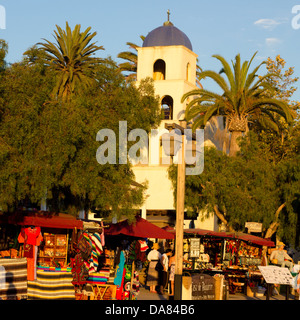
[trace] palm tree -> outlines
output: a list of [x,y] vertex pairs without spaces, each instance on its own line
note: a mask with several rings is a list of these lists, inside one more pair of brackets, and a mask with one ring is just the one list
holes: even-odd
[[56,43],[51,42],[45,39],[46,43],[39,43],[42,45],[41,49],[45,51],[45,59],[47,64],[57,72],[57,82],[54,90],[54,94],[64,98],[68,98],[77,90],[79,91],[81,86],[86,87],[90,85],[93,81],[93,76],[94,68],[101,60],[100,58],[92,57],[92,56],[96,51],[105,49],[101,46],[96,46],[95,43],[90,43],[97,33],[90,33],[91,27],[87,28],[84,32],[80,32],[81,25],[76,25],[73,32],[66,21],[66,30],[62,30],[59,26],[56,25],[57,31],[54,31]]
[[[266,94],[277,90],[267,81],[270,77],[274,77],[274,74],[268,73],[261,77],[257,78],[257,72],[264,62],[255,67],[253,71],[248,74],[251,63],[257,52],[252,57],[250,61],[246,61],[241,65],[240,54],[236,55],[235,62],[232,62],[232,69],[228,62],[220,55],[214,55],[222,64],[223,67],[220,73],[208,70],[199,73],[198,78],[200,80],[206,77],[214,80],[223,91],[222,95],[201,88],[193,90],[183,95],[182,102],[192,96],[195,96],[187,105],[185,113],[187,122],[193,120],[192,126],[193,130],[199,127],[203,128],[210,119],[214,116],[221,115],[226,118],[226,125],[231,134],[229,155],[234,157],[239,149],[237,140],[248,128],[249,123],[258,120],[269,128],[276,130],[277,126],[274,114],[280,115],[287,123],[291,123],[294,117],[294,113],[287,103],[282,100],[273,98]],[[228,81],[220,74],[225,73]]]
[[[137,49],[139,46],[131,42],[130,42],[125,43],[129,46],[129,48],[134,50],[136,52],[128,51],[120,52],[117,57],[121,59],[126,60],[126,62],[121,63],[117,66],[119,66],[119,70],[122,71],[129,72],[129,74],[127,77],[128,81],[130,79],[136,80],[137,66],[137,62],[138,58],[137,53]],[[145,38],[145,36],[141,35],[140,37],[143,42]]]

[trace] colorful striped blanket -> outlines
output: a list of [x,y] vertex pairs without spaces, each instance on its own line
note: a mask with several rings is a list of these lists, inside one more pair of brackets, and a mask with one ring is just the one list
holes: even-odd
[[95,272],[90,274],[87,280],[88,283],[107,283],[109,279],[110,271],[108,270],[100,270],[99,272]]
[[60,268],[52,267],[41,266],[37,267],[37,270],[41,270],[55,272],[71,272],[72,270],[72,268],[70,267],[66,267]]
[[14,259],[0,259],[0,299],[5,299],[9,300],[14,299],[27,299],[27,258],[16,258]]
[[34,281],[28,281],[28,300],[54,299],[65,300],[75,300],[75,291],[74,287],[72,283],[73,277],[71,272],[47,271],[41,270],[37,270],[37,279]]

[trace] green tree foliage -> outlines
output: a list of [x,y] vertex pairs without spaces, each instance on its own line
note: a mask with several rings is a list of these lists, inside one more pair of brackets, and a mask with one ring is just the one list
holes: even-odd
[[297,140],[298,140],[300,128],[299,123],[299,112],[300,102],[293,100],[293,95],[296,90],[296,83],[299,78],[294,76],[294,67],[286,67],[286,61],[278,54],[275,59],[268,58],[266,62],[266,68],[268,72],[275,75],[266,80],[277,89],[273,92],[266,92],[266,95],[272,96],[278,99],[281,99],[287,102],[292,110],[296,112],[296,118],[291,127],[287,123],[281,119],[279,115],[273,114],[273,116],[276,120],[278,130],[269,130],[260,120],[252,123],[250,128],[259,135],[259,139],[262,143],[262,147],[265,148],[270,155],[270,161],[277,162],[293,157],[293,155],[299,151]]
[[[266,80],[275,75],[268,73],[257,80],[257,72],[263,63],[260,64],[250,72],[249,70],[255,55],[248,61],[241,63],[240,55],[238,54],[231,66],[221,55],[214,55],[221,63],[223,68],[220,73],[209,70],[201,72],[197,79],[210,78],[216,82],[222,90],[223,94],[218,94],[205,89],[195,89],[183,95],[182,102],[192,96],[196,96],[196,99],[191,99],[186,108],[186,120],[189,121],[193,120],[192,128],[204,127],[207,122],[214,116],[218,115],[222,115],[226,118],[228,130],[231,132],[230,151],[229,155],[234,156],[239,149],[237,139],[242,136],[242,133],[247,131],[248,123],[259,119],[263,119],[262,123],[269,127],[277,128],[276,120],[273,116],[274,113],[278,114],[288,123],[292,122],[294,114],[288,104],[283,100],[267,96],[265,91],[272,92],[276,89]],[[226,79],[220,74],[225,73]]]
[[128,131],[135,128],[148,130],[160,122],[160,111],[151,81],[144,80],[138,88],[127,82],[118,70],[116,63],[110,59],[103,59],[101,63],[93,66],[93,76],[95,80],[87,87],[67,101],[62,99],[52,99],[52,92],[56,85],[57,77],[56,70],[44,66],[42,52],[33,47],[27,51],[23,63],[15,64],[7,69],[0,84],[4,97],[4,112],[0,125],[0,207],[4,210],[14,210],[23,200],[29,200],[38,206],[43,198],[47,199],[47,204],[50,210],[77,213],[82,209],[98,208],[100,210],[112,210],[113,214],[130,214],[132,207],[142,204],[144,187],[133,185],[134,177],[130,164],[100,165],[96,159],[96,152],[101,143],[96,141],[97,131],[106,128],[112,129],[116,134],[118,143],[119,121],[127,121]]
[[58,31],[54,31],[55,35],[55,43],[45,39],[45,43],[41,43],[41,48],[45,50],[45,55],[44,57],[47,64],[56,72],[57,76],[56,85],[54,89],[54,94],[65,99],[70,97],[74,92],[92,85],[94,78],[94,70],[96,65],[100,63],[100,58],[93,57],[92,55],[99,50],[104,50],[103,46],[96,46],[96,42],[90,43],[96,35],[96,32],[90,34],[91,27],[88,27],[85,31],[81,32],[81,25],[76,25],[73,32],[66,21],[66,30],[64,30],[60,27],[56,26]]
[[[256,134],[250,132],[248,138],[242,140],[240,156],[230,157],[214,148],[205,148],[205,157],[204,170],[202,175],[186,176],[186,183],[185,204],[189,214],[196,216],[199,211],[203,219],[215,214],[229,231],[244,231],[245,222],[249,221],[262,222],[264,235],[269,238],[277,231],[279,235],[284,235],[287,240],[299,244],[299,236],[297,232],[300,220],[299,211],[300,169],[299,154],[290,159],[277,163],[269,162],[269,154],[261,145]],[[173,165],[169,171],[172,182],[176,185],[177,168]]]
[[6,63],[5,58],[8,52],[8,45],[5,40],[0,39],[0,71],[3,71],[5,69],[6,65]]

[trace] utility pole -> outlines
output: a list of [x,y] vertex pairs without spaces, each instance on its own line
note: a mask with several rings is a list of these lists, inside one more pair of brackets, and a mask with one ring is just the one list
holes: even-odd
[[[186,121],[182,120],[179,125],[175,123],[171,124],[165,124],[165,128],[170,131],[174,129],[180,130],[181,134],[181,149],[177,152],[181,152],[181,158],[179,155],[177,170],[177,190],[176,213],[176,219],[175,230],[176,234],[175,239],[175,266],[174,289],[174,300],[182,300],[182,282],[183,260],[183,241],[184,219],[185,186],[186,165],[185,162],[185,138],[184,130],[186,127]],[[172,141],[169,140],[170,143],[169,148],[165,146],[167,150],[165,150],[166,154],[174,156],[177,149],[175,145],[175,139],[173,138],[173,147],[171,147]]]
[[186,135],[182,134],[181,159],[179,157],[179,161],[177,169],[177,190],[176,213],[176,223],[175,228],[176,232],[175,245],[175,266],[174,289],[174,300],[182,300],[182,281],[183,259],[183,241],[184,219],[184,213],[185,191],[185,136]]

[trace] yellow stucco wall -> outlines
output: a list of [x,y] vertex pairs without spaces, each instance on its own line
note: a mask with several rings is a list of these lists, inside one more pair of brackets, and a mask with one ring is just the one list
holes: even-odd
[[[166,95],[170,95],[173,99],[173,120],[161,121],[160,129],[164,128],[166,122],[177,123],[184,118],[184,113],[186,102],[181,103],[181,99],[183,94],[197,88],[196,83],[196,70],[197,56],[195,53],[183,46],[166,46],[162,47],[143,47],[137,48],[138,52],[137,77],[137,84],[143,79],[148,77],[153,78],[153,68],[154,64],[158,59],[162,59],[165,63],[165,80],[154,80],[154,86],[155,92],[161,99]],[[148,181],[148,188],[146,192],[146,200],[142,208],[142,216],[146,217],[146,210],[175,210],[174,204],[173,191],[171,182],[168,177],[168,165],[149,165],[138,165],[133,167],[133,169],[137,182]],[[204,229],[217,230],[217,220],[212,216],[211,218],[201,221],[200,217],[194,221],[195,227]],[[190,220],[185,220],[185,228],[188,228]],[[187,73],[187,65],[189,65],[189,70]]]

